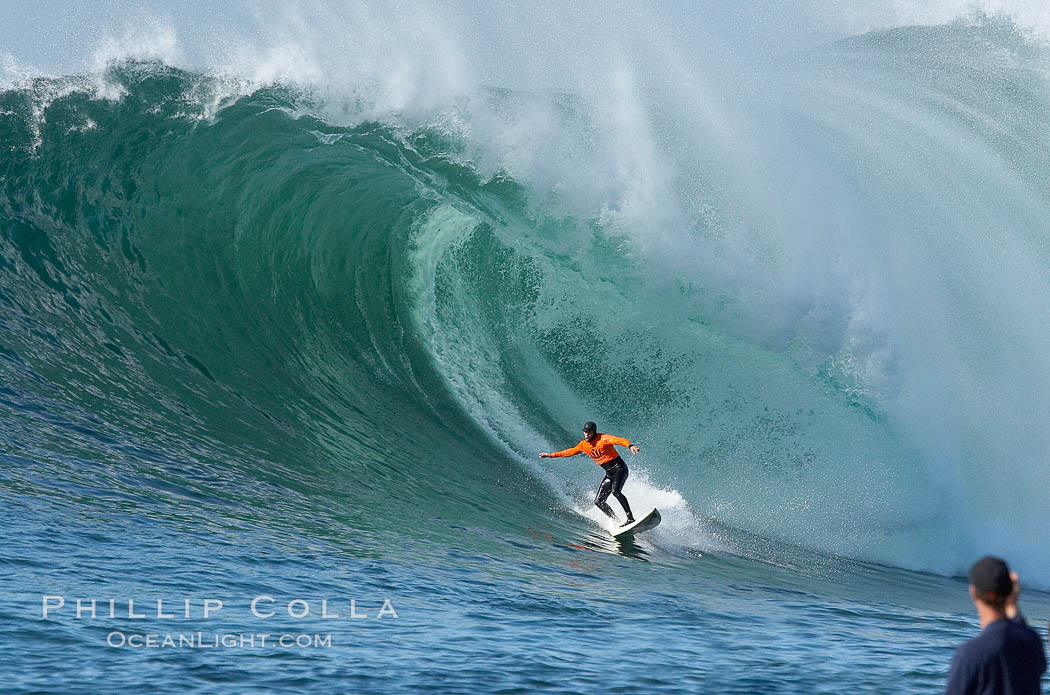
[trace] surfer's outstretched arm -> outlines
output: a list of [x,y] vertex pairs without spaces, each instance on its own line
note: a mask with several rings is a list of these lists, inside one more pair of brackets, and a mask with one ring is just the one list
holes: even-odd
[[582,450],[578,444],[577,446],[557,452],[549,453],[546,452],[538,454],[540,458],[557,458],[574,456],[582,452]]
[[602,436],[605,440],[617,445],[620,446],[626,447],[635,455],[639,454],[640,449],[637,444],[633,444],[627,439],[607,434],[603,434]]

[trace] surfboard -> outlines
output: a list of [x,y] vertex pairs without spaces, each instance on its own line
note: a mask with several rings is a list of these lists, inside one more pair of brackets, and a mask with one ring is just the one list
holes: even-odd
[[654,508],[648,513],[635,520],[632,524],[615,529],[612,535],[616,539],[649,530],[657,526],[661,521],[661,517],[657,509]]

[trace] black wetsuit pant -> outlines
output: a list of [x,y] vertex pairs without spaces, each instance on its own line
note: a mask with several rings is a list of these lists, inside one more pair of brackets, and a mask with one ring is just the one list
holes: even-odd
[[605,502],[611,493],[618,500],[627,516],[628,521],[633,520],[633,516],[626,497],[622,494],[621,490],[629,474],[628,468],[621,456],[600,466],[605,472],[605,476],[601,482],[594,503],[601,511],[611,518],[616,519],[611,507]]

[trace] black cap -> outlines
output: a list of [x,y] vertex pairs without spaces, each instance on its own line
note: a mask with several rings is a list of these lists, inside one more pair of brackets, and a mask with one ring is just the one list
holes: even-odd
[[583,428],[583,432],[587,433],[596,432],[597,427],[595,423],[591,421],[589,421],[584,424]]
[[984,598],[989,593],[1001,597],[1007,597],[1012,593],[1013,585],[1009,568],[1004,560],[991,556],[985,556],[976,562],[970,570],[969,575],[970,582],[974,587],[978,596]]

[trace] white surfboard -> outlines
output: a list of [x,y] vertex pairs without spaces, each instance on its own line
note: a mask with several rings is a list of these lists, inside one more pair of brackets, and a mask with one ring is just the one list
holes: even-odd
[[613,534],[613,538],[620,538],[649,530],[657,526],[661,521],[661,517],[657,509],[654,508],[648,513],[635,520],[632,524],[614,529]]

